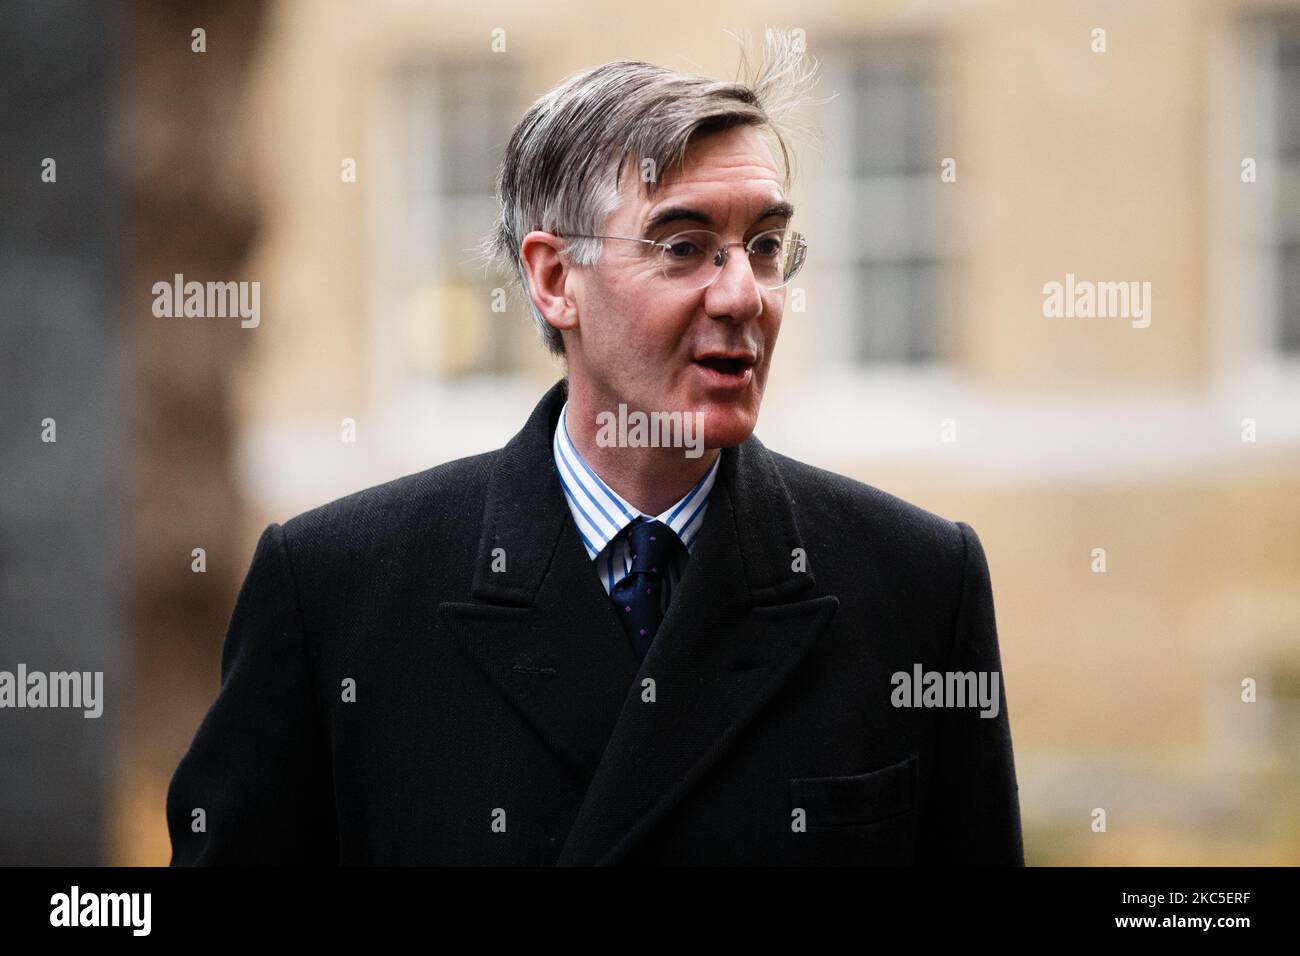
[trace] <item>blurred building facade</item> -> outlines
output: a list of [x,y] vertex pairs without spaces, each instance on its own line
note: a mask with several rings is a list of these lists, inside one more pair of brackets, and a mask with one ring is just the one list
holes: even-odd
[[[240,543],[219,559],[239,575],[263,526],[352,491],[505,443],[558,373],[513,290],[506,312],[493,310],[508,280],[477,265],[471,247],[491,227],[493,174],[511,128],[532,101],[572,72],[623,57],[732,77],[738,50],[723,28],[798,27],[823,68],[820,148],[803,148],[793,198],[811,253],[788,306],[758,433],[770,448],[875,485],[978,530],[991,563],[1030,863],[1295,863],[1300,860],[1300,668],[1300,2],[1289,2],[803,3],[698,4],[669,0],[638,16],[588,3],[437,5],[380,0],[367,6],[284,0],[268,10],[244,95],[262,228],[240,275],[262,281],[262,320],[228,368],[241,510]],[[1149,283],[1148,318],[1048,316],[1044,286],[1072,281]],[[157,820],[120,823],[114,852],[120,862],[158,862],[159,845],[127,837],[165,826]],[[213,692],[221,632],[208,634]],[[1258,683],[1258,701],[1242,701],[1246,680]]]

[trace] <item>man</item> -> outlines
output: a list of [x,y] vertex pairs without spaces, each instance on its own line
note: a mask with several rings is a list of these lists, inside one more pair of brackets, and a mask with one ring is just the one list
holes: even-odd
[[[775,116],[810,80],[788,36],[770,33],[767,60],[752,84],[720,82],[623,60],[577,75],[539,100],[514,130],[499,177],[501,212],[493,247],[513,264],[547,344],[568,367],[509,445],[356,494],[264,531],[237,603],[224,649],[221,692],[176,773],[167,799],[174,863],[733,864],[1023,863],[1017,790],[987,564],[976,533],[863,484],[768,451],[753,434],[781,322],[785,291],[807,249],[790,225],[788,150]],[[983,707],[942,697],[965,677],[992,691]],[[933,672],[951,677],[932,694],[902,684]]]

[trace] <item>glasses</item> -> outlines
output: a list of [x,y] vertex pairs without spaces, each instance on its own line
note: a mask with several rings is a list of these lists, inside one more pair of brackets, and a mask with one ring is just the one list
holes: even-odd
[[721,275],[729,255],[729,246],[742,245],[748,255],[755,279],[760,288],[767,290],[780,288],[792,281],[802,268],[807,253],[807,242],[801,234],[790,229],[778,228],[757,234],[746,242],[727,243],[717,234],[707,230],[690,230],[678,233],[662,241],[612,236],[565,234],[565,238],[609,239],[641,243],[658,255],[661,269],[666,279],[683,289],[696,290],[709,286]]

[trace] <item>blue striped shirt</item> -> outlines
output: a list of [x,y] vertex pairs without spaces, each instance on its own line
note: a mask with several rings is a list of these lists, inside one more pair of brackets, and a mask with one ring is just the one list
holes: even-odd
[[657,516],[646,516],[607,485],[584,460],[572,442],[567,430],[567,401],[559,416],[553,440],[553,455],[560,480],[580,537],[598,572],[607,593],[630,572],[631,562],[628,538],[620,533],[638,519],[654,517],[670,527],[684,544],[685,551],[677,550],[662,592],[665,608],[701,527],[721,459],[719,454],[705,476],[679,501]]

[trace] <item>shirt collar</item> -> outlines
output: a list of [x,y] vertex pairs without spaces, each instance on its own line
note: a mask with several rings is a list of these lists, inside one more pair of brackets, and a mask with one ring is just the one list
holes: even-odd
[[[560,480],[581,539],[593,561],[619,533],[643,513],[622,498],[600,478],[581,456],[567,432],[567,401],[559,415],[553,439],[553,455]],[[684,497],[655,518],[667,525],[677,534],[689,553],[702,525],[705,512],[721,459],[719,454],[709,471]]]

